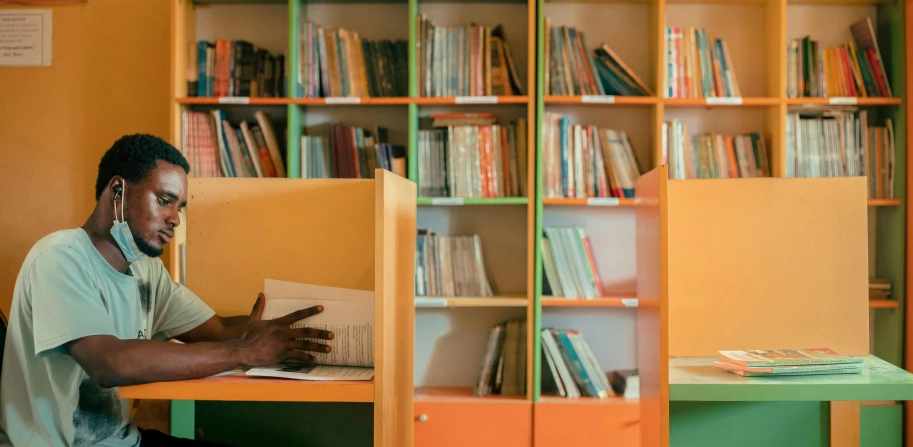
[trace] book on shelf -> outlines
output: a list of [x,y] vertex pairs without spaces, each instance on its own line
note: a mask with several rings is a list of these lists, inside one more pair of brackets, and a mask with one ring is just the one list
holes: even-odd
[[545,197],[577,198],[604,197],[633,198],[635,193],[634,186],[642,171],[629,139],[625,131],[589,125],[570,124],[569,118],[553,112],[545,112],[543,118],[543,163],[544,193]]
[[191,44],[188,54],[189,59],[187,67],[187,97],[285,97],[285,56],[281,54],[274,54],[246,40],[235,40],[219,39],[212,41],[200,40]]
[[543,227],[544,236],[540,240],[544,274],[542,288],[544,295],[581,299],[594,299],[604,297],[604,288],[598,272],[592,245],[589,237],[582,228],[578,227]]
[[869,299],[890,299],[892,296],[892,283],[890,279],[877,277],[871,277],[869,280]]
[[713,36],[707,29],[691,27],[667,27],[665,34],[665,57],[666,75],[663,80],[664,96],[668,98],[694,98],[741,97],[741,93],[728,45],[724,39]]
[[607,44],[603,43],[591,51],[584,33],[574,27],[563,26],[552,27],[550,18],[545,17],[545,54],[544,59],[548,64],[545,76],[545,85],[549,95],[576,96],[583,95],[652,96],[652,92],[646,85],[622,60]]
[[512,396],[522,396],[526,394],[527,380],[526,368],[527,362],[527,323],[525,319],[513,319],[499,323],[491,328],[477,381],[473,391],[474,395],[478,397],[491,395]]
[[255,119],[251,124],[245,119],[236,124],[230,123],[224,110],[215,109],[208,112],[186,110],[182,112],[183,129],[182,140],[183,153],[191,166],[191,177],[285,177],[283,150],[280,146],[270,118],[265,111],[257,111],[254,115]]
[[542,359],[541,390],[543,394],[554,395],[569,398],[589,397],[600,398],[605,398],[618,396],[609,380],[608,375],[602,368],[582,334],[577,331],[552,328],[543,328],[539,335],[541,339]]
[[895,193],[895,147],[893,121],[888,117],[883,126],[868,125],[868,111],[850,107],[806,107],[788,112],[786,123],[787,142],[786,151],[786,177],[825,177],[864,176],[867,180],[867,193],[869,198],[893,198]]
[[299,36],[300,55],[297,70],[297,82],[302,96],[306,98],[341,97],[408,97],[408,68],[407,55],[408,43],[404,40],[381,39],[377,40],[365,38],[357,32],[343,28],[329,29],[302,17]]
[[867,18],[856,22],[850,26],[852,40],[834,47],[824,48],[819,41],[813,39],[808,35],[788,41],[787,76],[787,96],[792,98],[807,97],[892,97],[892,92],[871,19]]
[[417,232],[415,262],[415,296],[493,297],[496,292],[483,256],[481,238],[477,235],[462,235],[450,236],[438,234],[428,229],[419,228]]
[[734,178],[767,177],[771,176],[769,154],[764,140],[759,131],[737,135],[725,135],[713,133],[690,134],[687,124],[677,119],[662,123],[662,142],[663,158],[669,167],[669,177],[673,179]]
[[867,368],[862,357],[841,355],[827,348],[807,349],[752,350],[738,351],[719,351],[718,360],[714,362],[714,366],[723,370],[742,376],[783,376],[860,373]]
[[248,368],[246,375],[307,380],[352,380],[367,381],[374,376],[374,292],[367,290],[360,290],[314,285],[270,279],[264,281],[264,293],[266,300],[261,318],[266,319],[280,318],[296,311],[318,305],[323,306],[323,311],[293,324],[291,328],[310,328],[330,331],[334,336],[329,340],[310,338],[304,340],[330,346],[329,352],[306,352],[314,357],[314,361],[308,364],[294,363]]
[[525,92],[503,25],[492,26],[472,24],[461,26],[440,26],[422,13],[417,19],[417,74],[418,96],[423,97],[489,96],[505,96],[524,95]]
[[418,190],[421,197],[451,197],[474,198],[526,197],[527,193],[527,121],[522,118],[507,124],[498,124],[496,115],[488,113],[440,113],[421,118],[417,141]]
[[389,132],[387,128],[379,126],[369,129],[337,122],[308,126],[301,137],[300,148],[300,178],[374,178],[374,169],[384,169],[405,176],[405,163],[406,151],[404,146],[391,143],[389,139]]

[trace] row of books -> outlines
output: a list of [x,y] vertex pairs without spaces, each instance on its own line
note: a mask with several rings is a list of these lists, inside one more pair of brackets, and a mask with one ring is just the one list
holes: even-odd
[[663,90],[667,98],[740,97],[741,93],[729,50],[725,40],[712,36],[707,29],[690,27],[667,27],[665,35],[666,41],[665,61],[666,75],[663,81]]
[[418,37],[417,56],[418,94],[422,97],[485,96],[500,96],[521,95],[525,93],[512,52],[502,25],[492,26],[479,25],[457,26],[440,26],[423,14],[418,17],[417,30]]
[[553,395],[570,398],[589,397],[598,398],[606,398],[618,396],[617,389],[609,380],[609,375],[603,370],[582,334],[577,331],[553,328],[544,328],[540,331],[543,364],[541,378],[542,394]]
[[237,125],[229,122],[224,111],[219,109],[215,109],[208,112],[201,112],[185,110],[182,114],[183,126],[182,145],[185,156],[191,166],[191,177],[286,177],[283,153],[269,117],[264,111],[256,111],[255,116],[255,124],[251,125],[244,119]]
[[337,97],[408,97],[408,79],[407,42],[403,40],[377,40],[363,39],[357,32],[345,29],[327,29],[309,20],[302,19],[300,43],[300,60],[298,70],[298,83],[304,98]]
[[543,177],[545,182],[544,197],[584,198],[591,197],[609,197],[630,198],[634,197],[634,186],[642,171],[627,135],[624,131],[588,125],[570,124],[569,118],[553,112],[546,112],[544,116]]
[[478,297],[493,297],[496,290],[493,285],[483,256],[481,238],[477,235],[462,235],[450,236],[437,234],[429,229],[419,228],[417,232],[415,262],[415,296]]
[[459,113],[455,114],[433,114],[427,119],[423,119],[418,135],[417,159],[418,167],[418,194],[423,197],[451,197],[474,198],[517,197],[526,196],[527,172],[527,140],[526,119],[519,119],[508,124],[498,124],[496,115],[488,113]]
[[835,47],[825,48],[817,41],[808,36],[790,40],[788,44],[787,73],[787,97],[891,97],[892,92],[875,34],[871,19],[867,18],[850,25],[853,40]]
[[716,178],[739,178],[766,177],[771,176],[769,154],[764,140],[758,132],[736,135],[725,135],[713,133],[690,134],[687,123],[674,119],[663,123],[663,158],[669,167],[669,177],[673,179]]
[[383,169],[405,175],[406,152],[404,146],[390,143],[387,128],[377,126],[371,129],[334,122],[308,127],[301,139],[300,173],[302,178],[374,178],[375,169]]
[[562,26],[553,28],[550,24],[550,18],[546,17],[545,52],[545,60],[548,64],[545,82],[549,95],[608,95],[631,96],[652,96],[651,91],[618,56],[608,45],[603,44],[591,52],[584,33],[573,27]]
[[525,319],[513,319],[497,323],[491,328],[479,372],[478,378],[473,390],[475,396],[499,395],[504,396],[520,396],[525,395],[527,386],[527,335],[527,323]]
[[281,54],[274,54],[247,41],[219,39],[214,41],[201,40],[192,44],[188,56],[188,96],[195,97],[285,97],[285,56]]
[[892,283],[890,279],[878,277],[869,277],[869,299],[890,299],[892,296]]
[[826,177],[865,176],[868,181],[868,198],[894,198],[895,148],[893,122],[889,117],[883,126],[868,125],[868,112],[854,107],[829,108],[807,108],[789,111],[787,118],[786,177]]
[[579,227],[543,227],[544,237],[540,240],[544,273],[542,288],[543,294],[558,297],[585,299],[592,299],[604,296],[604,290],[599,274],[591,241],[583,228]]

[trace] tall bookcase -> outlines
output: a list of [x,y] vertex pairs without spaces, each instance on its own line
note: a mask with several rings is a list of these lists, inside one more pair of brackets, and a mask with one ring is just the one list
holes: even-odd
[[[553,112],[569,117],[571,124],[593,125],[626,131],[643,173],[663,162],[663,122],[674,118],[688,123],[693,132],[733,134],[759,131],[769,152],[772,176],[786,176],[787,111],[804,106],[853,103],[868,110],[872,125],[893,119],[895,140],[895,198],[869,200],[870,272],[892,280],[893,299],[870,302],[874,354],[900,366],[904,339],[906,191],[906,32],[904,2],[861,0],[715,0],[547,1],[543,0],[441,1],[174,0],[173,51],[172,143],[182,147],[182,111],[222,109],[234,124],[261,110],[268,112],[283,150],[288,177],[299,178],[300,137],[311,126],[335,121],[363,127],[386,126],[392,142],[408,147],[407,178],[417,182],[423,174],[416,160],[421,119],[442,112],[492,112],[504,123],[524,119],[527,125],[527,197],[475,199],[418,197],[417,227],[448,235],[479,235],[486,265],[498,292],[495,297],[417,297],[415,363],[416,445],[492,445],[507,446],[600,445],[608,436],[620,445],[637,445],[638,399],[568,399],[541,394],[542,365],[540,331],[546,327],[577,330],[585,337],[604,370],[636,368],[636,317],[635,200],[544,197],[543,182],[544,115]],[[344,28],[358,32],[363,39],[399,39],[408,41],[408,96],[391,98],[303,98],[297,84],[302,18],[329,28]],[[426,97],[417,85],[419,20],[423,15],[438,25],[503,25],[525,94],[517,96]],[[787,42],[807,34],[831,47],[852,39],[848,26],[865,17],[872,17],[894,98],[787,98]],[[287,57],[285,98],[187,97],[188,52],[193,41],[241,38]],[[653,96],[551,96],[546,83],[546,16],[551,27],[570,26],[586,34],[590,52],[604,42],[651,88]],[[701,27],[726,40],[742,93],[738,98],[668,98],[664,95],[666,27]],[[596,265],[608,297],[589,300],[545,297],[541,241],[546,227],[582,227],[591,240]],[[526,319],[526,389],[522,396],[473,396],[491,327],[508,319]],[[176,280],[180,275],[179,232],[169,266]],[[891,416],[899,418],[900,406],[890,406]]]

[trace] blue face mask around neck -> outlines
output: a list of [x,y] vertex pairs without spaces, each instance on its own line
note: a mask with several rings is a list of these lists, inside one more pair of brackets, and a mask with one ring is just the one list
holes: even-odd
[[115,241],[128,262],[131,263],[136,262],[146,257],[146,254],[141,251],[137,245],[129,228],[125,220],[124,212],[125,192],[125,184],[120,194],[121,200],[121,221],[118,220],[117,211],[117,198],[115,195],[114,204],[115,217],[113,225],[110,231]]

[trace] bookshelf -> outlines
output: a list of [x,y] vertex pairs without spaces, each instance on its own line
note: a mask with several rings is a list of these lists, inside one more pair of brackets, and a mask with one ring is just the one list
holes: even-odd
[[[892,281],[892,297],[868,302],[873,353],[897,366],[901,363],[905,313],[906,113],[905,23],[901,4],[863,0],[752,1],[696,0],[568,1],[562,0],[422,1],[418,0],[336,1],[174,0],[172,141],[182,147],[182,111],[225,110],[232,125],[263,109],[273,120],[289,178],[300,177],[301,136],[311,127],[336,121],[365,128],[388,127],[391,142],[407,149],[406,177],[421,186],[424,169],[420,161],[422,123],[433,115],[449,113],[493,113],[501,125],[526,120],[526,195],[514,197],[417,197],[416,225],[443,236],[479,235],[486,267],[497,290],[493,296],[416,296],[415,394],[415,445],[479,445],[481,434],[501,433],[499,439],[484,437],[491,445],[550,446],[565,442],[591,446],[608,437],[622,440],[619,445],[639,445],[636,423],[640,402],[638,398],[566,399],[542,393],[541,328],[552,327],[577,330],[584,336],[603,370],[636,368],[637,319],[636,200],[626,197],[568,197],[547,193],[546,131],[549,113],[566,118],[570,124],[624,131],[642,174],[664,163],[664,123],[675,119],[687,124],[692,134],[709,131],[731,136],[757,131],[769,153],[770,175],[787,177],[788,112],[813,106],[854,105],[867,111],[872,125],[893,119],[895,146],[895,195],[891,198],[868,198],[869,270]],[[191,97],[187,95],[188,44],[199,39],[245,39],[285,56],[290,67],[299,67],[303,18],[328,29],[344,28],[358,32],[363,39],[397,39],[407,41],[408,92],[396,97],[305,97],[298,88],[295,68],[287,73],[284,97]],[[503,25],[523,94],[428,96],[420,80],[422,16],[440,26]],[[789,97],[787,43],[808,33],[827,47],[852,39],[848,25],[866,17],[873,19],[894,97]],[[551,46],[546,20],[551,27],[568,26],[585,33],[589,52],[605,42],[652,91],[646,96],[554,94],[546,80],[549,64],[544,55]],[[666,27],[699,27],[726,41],[741,93],[738,97],[670,97],[664,92]],[[548,228],[577,226],[589,236],[597,269],[605,289],[605,298],[557,297],[546,293],[543,252],[540,243]],[[518,396],[472,396],[492,325],[514,319],[526,319],[526,390]],[[892,420],[900,415],[896,405],[877,409]],[[867,417],[862,417],[874,431],[885,417]],[[170,266],[173,273],[181,270],[177,247]]]

